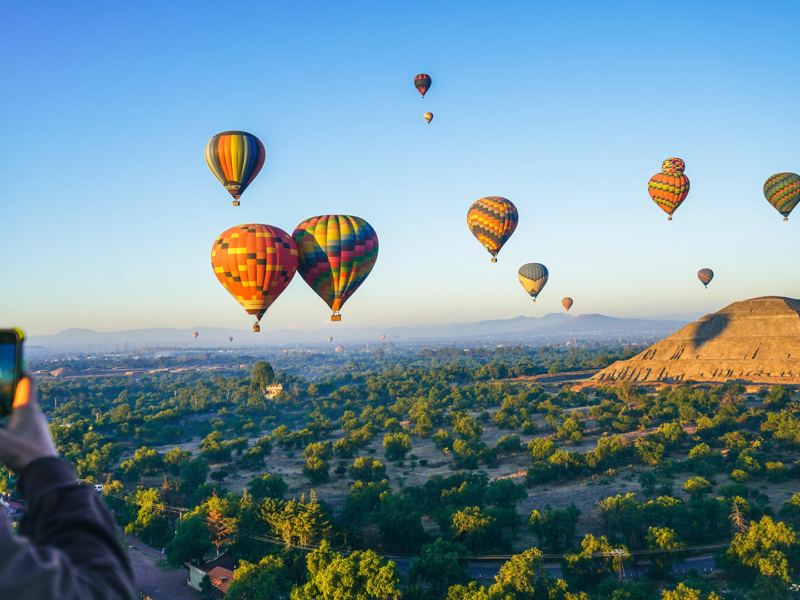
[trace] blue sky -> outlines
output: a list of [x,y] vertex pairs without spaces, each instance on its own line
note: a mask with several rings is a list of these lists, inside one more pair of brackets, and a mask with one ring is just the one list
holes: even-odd
[[[345,306],[341,324],[328,324],[329,308],[297,277],[264,317],[265,328],[381,326],[541,315],[559,310],[562,296],[575,298],[573,312],[636,316],[715,311],[735,300],[770,294],[800,297],[800,283],[792,267],[800,215],[785,223],[760,192],[766,176],[800,169],[797,139],[798,51],[789,27],[800,11],[796,3],[698,2],[665,9],[664,3],[592,2],[257,2],[83,3],[41,3],[9,6],[0,25],[0,49],[6,57],[0,103],[0,172],[4,185],[0,209],[7,259],[1,263],[0,326],[20,326],[38,335],[73,327],[112,330],[148,327],[249,326],[252,321],[218,283],[210,266],[210,247],[219,233],[236,224],[261,221],[290,231],[305,218],[322,213],[355,214],[371,222],[381,240],[380,255],[370,278]],[[236,210],[204,162],[203,149],[213,133],[238,128],[259,135],[267,150],[266,165]],[[508,197],[518,206],[521,224],[494,264],[466,227],[469,204],[487,194]],[[645,184],[672,155],[685,159],[692,192],[671,223],[649,198]],[[541,262],[550,269],[550,281],[534,305],[517,282],[516,271],[525,262]],[[412,86],[418,72],[430,73],[434,84],[424,100]],[[707,291],[695,277],[704,266],[717,275]],[[428,109],[436,116],[429,127],[421,117]]]

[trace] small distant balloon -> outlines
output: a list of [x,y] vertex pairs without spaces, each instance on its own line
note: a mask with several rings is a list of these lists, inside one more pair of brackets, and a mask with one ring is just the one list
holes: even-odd
[[424,118],[427,123],[428,123],[429,125],[433,118],[433,113],[429,112],[425,112],[427,113],[424,113]]
[[573,304],[573,300],[569,297],[566,297],[562,299],[562,304],[567,312],[569,311]]
[[524,265],[519,269],[518,278],[525,291],[532,297],[534,302],[548,280],[549,274],[547,268],[543,265],[539,263],[529,263]]
[[423,98],[431,86],[432,80],[430,76],[426,74],[419,74],[415,77],[414,82],[415,86],[420,93],[421,93]]
[[706,288],[713,278],[714,274],[712,270],[707,268],[704,268],[699,271],[697,275],[699,280],[703,283]]
[[328,337],[327,339],[328,343],[331,343],[333,341],[333,337]]
[[228,337],[228,341],[231,342],[233,341],[233,337]]
[[343,346],[339,345],[337,345],[334,350],[336,351],[334,352],[342,352],[343,350]]
[[193,338],[197,338],[199,334],[198,332],[193,332],[192,334]]
[[261,141],[255,136],[249,133],[241,131],[227,131],[213,136],[206,146],[205,155],[207,163],[212,172],[233,197],[233,206],[240,206],[239,198],[260,172],[265,161],[265,150]]
[[768,178],[765,183],[763,189],[764,196],[773,207],[784,217],[784,221],[788,221],[789,215],[797,204],[800,199],[800,176],[794,173],[778,173]]
[[382,341],[386,339],[386,335],[381,335],[381,338],[380,338]]
[[684,175],[685,163],[681,158],[670,158],[662,162],[662,172],[653,176],[648,183],[648,192],[655,203],[670,216],[668,220],[672,220],[672,215],[688,196],[690,185],[688,177]]
[[467,214],[468,226],[473,234],[492,256],[491,262],[497,262],[497,255],[503,246],[515,231],[518,223],[518,213],[516,207],[511,201],[501,197],[490,196],[481,199],[472,204]]

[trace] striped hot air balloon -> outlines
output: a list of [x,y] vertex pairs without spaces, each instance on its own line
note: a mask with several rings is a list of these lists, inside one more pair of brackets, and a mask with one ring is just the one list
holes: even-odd
[[706,288],[713,278],[714,274],[712,270],[707,268],[704,268],[699,271],[697,275],[699,280],[703,283]]
[[193,332],[192,335],[195,340],[198,337],[199,333],[197,332]]
[[234,198],[232,206],[240,206],[239,197],[252,182],[262,169],[265,159],[265,150],[261,141],[255,136],[249,133],[241,131],[227,131],[213,136],[206,146],[205,155],[207,163],[212,172]]
[[526,291],[532,297],[534,302],[548,280],[549,274],[547,268],[543,265],[539,263],[529,263],[524,265],[519,269],[518,278],[521,284]]
[[284,290],[293,278],[298,266],[297,248],[291,236],[280,228],[261,224],[246,224],[231,228],[220,234],[212,246],[211,261],[214,272],[220,282],[245,310],[249,314],[257,317],[253,329],[256,332],[260,331],[259,321],[267,310]]
[[778,173],[768,178],[765,183],[763,189],[764,196],[773,207],[784,217],[784,221],[788,221],[788,217],[800,199],[800,176],[794,173]]
[[415,77],[414,82],[415,86],[420,93],[421,93],[423,98],[431,86],[432,80],[430,76],[426,74],[419,74]]
[[569,297],[566,297],[562,299],[562,304],[567,312],[569,311],[573,304],[573,300]]
[[689,178],[684,174],[685,164],[683,160],[678,158],[670,158],[662,162],[662,172],[653,176],[648,183],[648,191],[653,201],[669,215],[668,220],[672,220],[672,216],[688,195],[690,187]]
[[433,113],[429,112],[425,112],[427,113],[424,113],[424,118],[427,123],[428,123],[429,125],[433,118]]
[[497,254],[516,229],[518,222],[518,213],[514,204],[505,198],[490,196],[481,199],[472,204],[468,212],[467,221],[471,232],[487,250],[492,256],[491,262],[497,262]]
[[365,280],[371,271],[377,259],[379,246],[377,235],[369,223],[359,217],[344,215],[324,215],[310,218],[298,225],[293,234],[298,251],[299,271],[305,281],[326,303],[333,310],[332,321],[341,321],[340,309]]

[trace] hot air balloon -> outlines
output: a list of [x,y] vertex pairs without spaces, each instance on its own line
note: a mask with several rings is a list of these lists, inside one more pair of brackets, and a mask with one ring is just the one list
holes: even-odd
[[472,233],[492,256],[491,262],[497,262],[497,254],[516,229],[518,222],[518,211],[512,202],[502,197],[489,196],[481,199],[472,204],[468,212],[467,219],[468,225]]
[[206,146],[205,155],[207,163],[213,173],[234,198],[232,206],[240,206],[239,198],[259,173],[263,166],[265,159],[265,150],[261,141],[255,136],[249,133],[241,131],[227,131],[213,136]]
[[228,339],[229,343],[233,341],[233,337],[228,337]]
[[424,118],[427,123],[428,123],[429,125],[433,118],[433,113],[429,112],[425,112],[427,113],[424,113]]
[[219,281],[250,315],[254,315],[257,319],[252,329],[256,332],[260,331],[259,321],[267,310],[289,284],[298,268],[297,248],[292,237],[284,231],[276,227],[260,224],[246,224],[231,228],[220,234],[212,247],[211,258],[212,267]]
[[298,225],[293,234],[298,251],[298,268],[304,280],[326,303],[333,310],[332,321],[341,321],[340,311],[344,304],[366,279],[376,262],[379,247],[377,235],[372,227],[364,220],[358,217],[343,215],[325,215],[309,218]]
[[670,158],[662,162],[662,172],[653,176],[648,183],[648,192],[656,204],[670,216],[668,220],[672,220],[672,216],[688,195],[690,187],[689,178],[684,174],[685,164],[683,160],[678,158]]
[[192,334],[193,338],[197,338],[199,334],[198,332],[193,332]]
[[343,347],[341,345],[337,345],[334,350],[336,351],[334,352],[341,352],[343,351]]
[[703,283],[706,288],[713,278],[715,273],[710,269],[704,268],[699,271],[697,275],[699,280]]
[[522,286],[529,294],[535,302],[538,295],[546,284],[549,275],[547,269],[544,265],[537,263],[529,263],[524,265],[519,269],[518,278]]
[[562,299],[562,304],[567,312],[569,311],[573,304],[573,300],[569,297],[566,297]]
[[333,341],[333,337],[328,337],[327,339],[328,343],[331,343]]
[[432,80],[430,76],[426,74],[419,74],[415,77],[414,82],[415,86],[422,95],[423,99],[431,86]]
[[800,199],[800,176],[794,173],[777,173],[767,179],[764,185],[763,190],[764,195],[770,204],[784,216],[784,221],[788,221],[789,215]]
[[386,335],[381,335],[381,338],[380,338],[382,341],[386,339]]

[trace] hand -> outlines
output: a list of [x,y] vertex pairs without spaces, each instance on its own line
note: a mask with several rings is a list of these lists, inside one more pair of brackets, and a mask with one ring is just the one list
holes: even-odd
[[6,429],[0,429],[0,461],[10,469],[18,474],[29,464],[37,459],[47,457],[57,457],[58,453],[49,432],[48,426],[44,416],[38,408],[36,389],[32,379],[25,377],[18,383],[12,413]]

